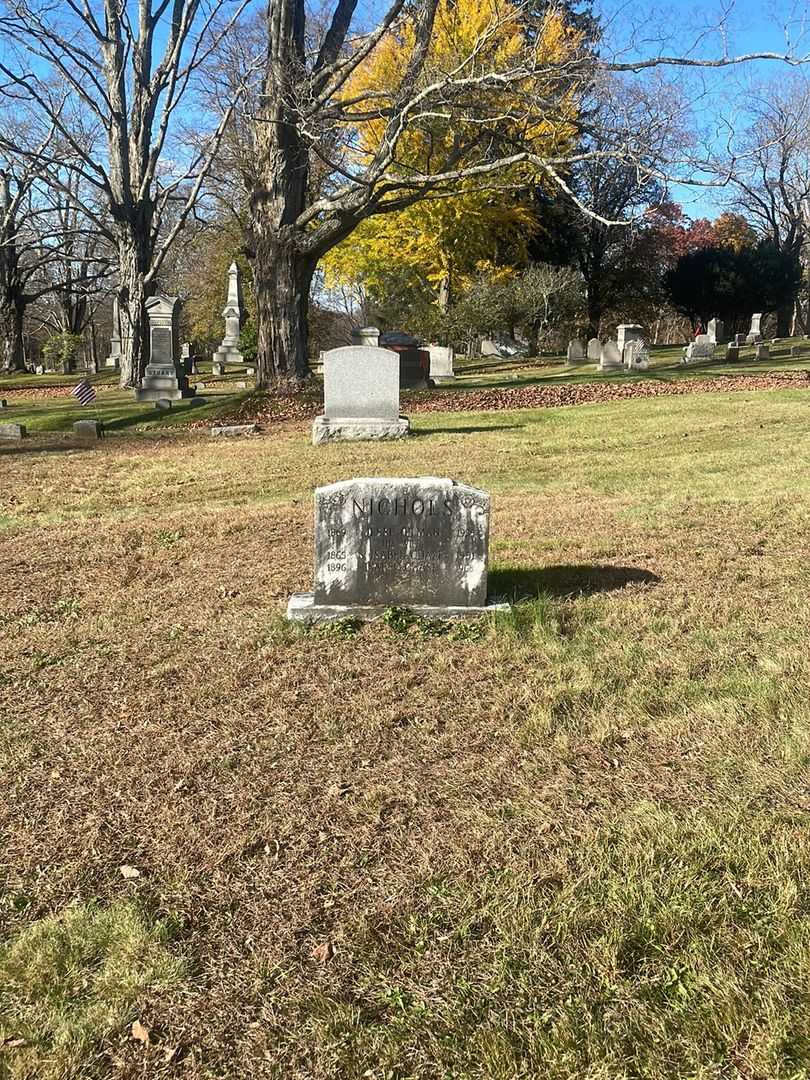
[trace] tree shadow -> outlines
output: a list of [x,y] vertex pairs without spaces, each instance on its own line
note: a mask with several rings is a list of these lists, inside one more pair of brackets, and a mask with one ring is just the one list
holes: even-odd
[[519,567],[490,571],[488,579],[490,592],[494,595],[516,602],[541,596],[569,597],[616,591],[631,585],[656,585],[662,580],[659,576],[645,569],[624,566],[583,564],[579,565],[558,565],[539,568]]

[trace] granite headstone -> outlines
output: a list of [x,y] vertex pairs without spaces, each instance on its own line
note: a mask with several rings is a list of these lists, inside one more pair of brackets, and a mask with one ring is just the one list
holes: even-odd
[[490,494],[445,477],[354,479],[315,489],[315,581],[313,593],[295,594],[288,604],[288,618],[307,622],[330,621],[343,618],[378,618],[391,606],[409,607],[421,615],[436,618],[472,617],[509,606],[487,604],[487,567],[490,509]]
[[402,438],[410,431],[409,421],[399,413],[400,356],[390,349],[362,346],[349,346],[328,351],[324,355],[324,413],[314,420],[312,437],[314,444],[335,440],[354,441]]

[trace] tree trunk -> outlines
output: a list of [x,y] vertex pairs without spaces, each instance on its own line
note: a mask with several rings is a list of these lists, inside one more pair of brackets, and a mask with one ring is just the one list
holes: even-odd
[[122,327],[120,382],[121,388],[135,388],[141,384],[145,368],[149,360],[149,344],[148,323],[145,305],[146,301],[154,292],[154,288],[147,286],[145,279],[151,260],[148,239],[141,236],[127,236],[119,243],[119,261],[121,280],[118,296]]
[[9,300],[0,307],[0,370],[12,372],[25,370],[25,363],[23,341],[23,332],[25,309],[25,304]]
[[280,379],[289,378],[302,382],[309,374],[308,337],[308,315],[310,288],[315,266],[311,259],[296,252],[292,246],[283,244],[271,237],[255,246],[253,262],[258,339],[256,384],[258,388],[267,387]]
[[794,305],[791,301],[777,309],[776,316],[776,337],[781,338],[790,336],[791,326]]
[[599,288],[593,280],[586,283],[586,309],[588,328],[587,333],[588,339],[599,338],[599,333],[603,306]]

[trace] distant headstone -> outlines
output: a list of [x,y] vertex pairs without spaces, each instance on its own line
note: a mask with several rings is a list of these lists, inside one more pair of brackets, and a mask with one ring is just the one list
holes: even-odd
[[41,375],[45,373],[45,369],[43,365],[36,365],[34,370],[36,375]]
[[609,339],[601,348],[599,366],[600,370],[610,370],[622,367],[622,355],[617,343]]
[[5,399],[0,399],[0,409],[4,409],[7,408],[7,400]]
[[188,376],[195,373],[196,364],[191,354],[191,343],[185,341],[181,346],[180,360],[182,365],[182,369],[185,375]]
[[377,619],[391,606],[409,607],[420,616],[443,619],[472,617],[509,607],[505,604],[487,604],[487,569],[490,508],[490,494],[444,477],[352,479],[315,490],[315,581],[313,593],[292,595],[288,607],[288,618],[309,622],[332,621],[345,618]]
[[177,297],[152,296],[145,303],[149,323],[150,347],[150,361],[146,368],[141,386],[135,390],[136,401],[179,400],[192,395],[186,374],[179,365],[179,340],[178,335],[179,313],[179,301]]
[[641,340],[643,335],[643,329],[641,325],[637,324],[620,324],[617,328],[617,344],[619,352],[623,354],[625,346],[629,341]]
[[626,341],[622,355],[623,366],[630,370],[648,370],[650,365],[649,358],[645,343],[642,339],[634,339]]
[[112,331],[110,341],[110,352],[105,361],[105,367],[114,369],[120,367],[122,351],[122,344],[120,312],[118,298],[114,296],[112,311]]
[[213,426],[210,430],[211,437],[233,437],[251,434],[258,432],[259,428],[257,424],[254,423],[245,425],[237,425]]
[[207,399],[203,397],[199,396],[195,396],[191,398],[189,405],[193,407],[198,407],[207,404]]
[[103,437],[103,423],[98,420],[86,419],[84,420],[79,420],[73,423],[73,431],[75,436],[82,442],[94,442]]
[[737,333],[735,336],[734,343],[736,346],[741,347],[746,344],[746,335],[742,333]]
[[745,340],[746,344],[754,344],[759,342],[762,338],[761,329],[761,321],[763,317],[763,313],[757,313],[752,316],[750,328]]
[[228,269],[228,288],[226,305],[222,313],[225,320],[225,335],[220,346],[214,354],[213,360],[218,363],[242,364],[244,360],[243,355],[239,348],[242,316],[242,304],[239,266],[234,261]]
[[684,350],[681,363],[686,365],[705,360],[712,360],[714,352],[714,345],[706,334],[699,334]]
[[567,365],[574,366],[586,362],[586,355],[581,342],[579,339],[573,339],[568,343],[566,361]]
[[[799,345],[792,345],[790,349],[790,357],[797,357],[803,355],[804,351],[803,347]],[[2,403],[0,403],[0,407],[2,407]]]
[[246,375],[251,376],[255,376],[257,370],[253,367],[247,367],[246,370]]
[[224,363],[214,361],[212,365],[212,374],[215,376],[221,376],[225,374],[225,367]]
[[441,346],[437,344],[431,344],[428,350],[430,358],[429,376],[436,383],[448,382],[454,380],[454,350],[452,346]]
[[760,344],[756,346],[755,353],[755,360],[766,360],[770,359],[770,350],[768,344]]
[[400,356],[391,350],[377,347],[350,346],[327,351],[324,355],[324,414],[314,419],[312,439],[315,444],[335,440],[351,441],[402,438],[410,432],[409,420],[399,415]]
[[369,326],[370,327],[354,328],[351,332],[351,336],[353,345],[370,347],[378,347],[380,343],[380,332],[378,328]]
[[593,338],[588,341],[587,348],[587,357],[589,361],[595,362],[599,362],[601,356],[602,342],[597,338]]
[[725,342],[724,325],[723,321],[717,318],[713,318],[708,322],[707,331],[707,335],[710,341],[716,344],[721,344]]
[[162,411],[169,411],[172,407],[172,401],[168,398],[161,398],[155,401],[155,408]]
[[16,423],[0,423],[0,440],[20,440],[27,436],[27,430],[24,425]]
[[729,344],[726,351],[725,359],[727,363],[735,363],[739,361],[739,346],[735,344]]

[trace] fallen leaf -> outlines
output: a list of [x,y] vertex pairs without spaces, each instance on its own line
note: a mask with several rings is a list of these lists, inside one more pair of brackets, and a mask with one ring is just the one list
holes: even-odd
[[140,872],[136,867],[126,864],[119,867],[119,871],[124,878],[128,880],[134,879],[140,877]]
[[313,948],[311,955],[313,959],[320,963],[324,963],[331,958],[334,952],[334,949],[331,942],[326,942]]
[[27,1041],[23,1038],[17,1037],[9,1037],[3,1039],[2,1044],[3,1047],[15,1048],[27,1045]]
[[150,1032],[148,1028],[140,1022],[137,1018],[131,1025],[131,1034],[133,1038],[145,1045],[150,1042]]
[[172,1062],[178,1055],[181,1048],[180,1044],[170,1047],[166,1047],[163,1051],[163,1060],[168,1064]]

